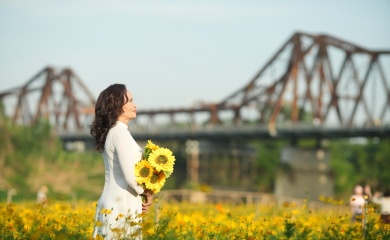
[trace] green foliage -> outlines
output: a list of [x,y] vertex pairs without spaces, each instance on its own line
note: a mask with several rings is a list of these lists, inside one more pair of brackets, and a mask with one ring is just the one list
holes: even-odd
[[346,195],[351,194],[351,191],[358,181],[359,183],[359,175],[353,163],[355,160],[353,146],[349,144],[345,141],[333,141],[330,145],[331,158],[330,161],[331,168],[334,173],[335,177],[335,190],[336,194],[341,194],[345,192]]
[[279,162],[281,149],[285,142],[281,141],[274,141],[270,140],[266,141],[257,142],[257,153],[256,164],[257,176],[256,183],[259,185],[258,190],[264,192],[272,192],[274,187],[274,183],[276,179],[276,174],[279,166],[280,160]]
[[295,227],[295,223],[286,219],[285,220],[285,229],[284,234],[287,239],[293,238],[292,237],[296,231]]
[[160,240],[168,240],[173,239],[171,240],[177,239],[174,229],[170,228],[169,225],[172,219],[172,216],[164,216],[159,219],[156,225],[154,225],[150,223],[145,226],[147,228],[155,228],[155,234],[154,234],[151,236],[145,236],[145,238],[143,239],[149,240],[147,239]]
[[5,120],[6,118],[4,103],[3,102],[1,98],[0,101],[0,121]]
[[350,194],[351,190],[357,184],[368,184],[376,191],[384,191],[390,184],[390,150],[388,146],[390,146],[390,139],[367,139],[367,143],[352,144],[344,140],[333,141],[330,145],[331,157],[331,166],[336,178],[336,193],[341,194],[346,192]]
[[60,140],[51,129],[49,123],[45,121],[40,121],[33,126],[19,126],[10,124],[7,120],[0,122],[0,133],[3,138],[0,144],[0,201],[4,201],[7,191],[12,188],[16,189],[17,193],[13,198],[14,201],[25,199],[32,199],[36,197],[36,192],[41,185],[47,185],[50,190],[50,197],[53,198],[66,194],[69,199],[72,192],[76,192],[80,196],[86,195],[88,197],[98,198],[97,189],[94,193],[88,192],[88,185],[97,185],[102,186],[104,179],[104,171],[100,171],[100,178],[88,179],[89,173],[96,174],[92,169],[96,166],[102,167],[99,154],[93,152],[83,153],[65,151]]

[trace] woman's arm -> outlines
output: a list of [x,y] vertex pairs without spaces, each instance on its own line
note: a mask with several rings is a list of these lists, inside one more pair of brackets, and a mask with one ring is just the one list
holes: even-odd
[[138,155],[138,149],[132,149],[132,139],[130,133],[126,132],[120,132],[117,136],[115,143],[116,147],[116,151],[123,174],[126,180],[130,187],[134,189],[138,194],[142,194],[145,189],[136,182],[135,171],[135,164],[141,159],[137,159]]

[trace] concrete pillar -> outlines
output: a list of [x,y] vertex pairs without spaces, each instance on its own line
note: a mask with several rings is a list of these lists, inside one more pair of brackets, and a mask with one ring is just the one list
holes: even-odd
[[300,198],[304,199],[317,200],[320,195],[329,197],[333,197],[334,193],[333,188],[334,184],[333,179],[330,173],[329,160],[329,152],[324,149],[308,149],[288,146],[282,149],[281,158],[281,164],[278,171],[275,186],[275,195],[279,197],[283,196],[288,197]]
[[[254,177],[256,173],[255,168],[256,148],[250,144],[245,143],[225,142],[203,141],[199,141],[198,146],[197,159],[199,175],[198,179],[199,183],[206,184],[219,189],[230,189],[253,190],[255,184],[250,184],[250,176]],[[187,155],[189,156],[187,164],[190,165],[192,161],[191,155]],[[192,174],[189,166],[188,175]]]
[[198,184],[199,182],[199,142],[194,140],[188,140],[186,144],[187,162],[187,171],[189,179],[192,185],[193,184]]

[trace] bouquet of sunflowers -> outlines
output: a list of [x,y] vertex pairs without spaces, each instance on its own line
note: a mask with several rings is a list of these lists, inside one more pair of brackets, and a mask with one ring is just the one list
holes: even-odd
[[141,185],[145,188],[149,189],[155,194],[159,192],[164,185],[167,178],[172,174],[175,161],[175,157],[172,153],[172,151],[167,148],[163,148],[156,145],[149,139],[148,142],[144,150],[142,158],[135,166],[135,174],[137,183]]

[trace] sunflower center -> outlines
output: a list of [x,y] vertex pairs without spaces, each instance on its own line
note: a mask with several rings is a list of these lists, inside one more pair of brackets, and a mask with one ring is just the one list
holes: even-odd
[[150,169],[146,167],[143,167],[140,171],[140,176],[145,178],[145,177],[149,176]]
[[159,155],[157,158],[157,162],[160,164],[166,164],[168,161],[167,157],[163,155]]
[[150,179],[150,182],[154,184],[155,183],[157,183],[158,179],[158,175],[157,174],[153,174]]

